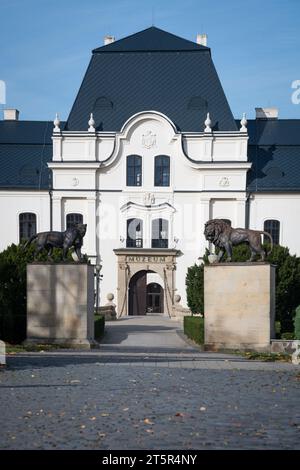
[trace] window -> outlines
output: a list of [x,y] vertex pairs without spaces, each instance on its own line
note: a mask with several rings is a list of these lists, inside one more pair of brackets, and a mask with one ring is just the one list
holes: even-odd
[[68,229],[73,226],[77,224],[82,224],[83,222],[83,218],[82,214],[76,213],[71,213],[67,215],[66,220],[66,228]]
[[[266,220],[264,223],[264,230],[272,236],[274,244],[278,245],[279,244],[280,232],[280,222],[277,220]],[[265,235],[264,236],[264,243],[270,243],[270,239]]]
[[126,246],[130,248],[142,248],[143,246],[143,223],[141,219],[130,219],[128,220],[127,221],[127,235]]
[[170,158],[169,156],[165,156],[161,155],[163,156],[156,156],[155,159],[155,180],[154,185],[157,186],[169,186],[170,184]]
[[168,248],[168,221],[164,219],[155,219],[152,223],[152,248]]
[[127,156],[127,186],[141,186],[142,184],[142,159],[140,156],[136,155],[131,155]]
[[208,106],[207,102],[203,97],[199,96],[194,96],[192,97],[191,97],[188,103],[187,108],[190,110],[204,110],[206,111]]
[[20,242],[23,240],[27,240],[31,237],[36,234],[36,215],[33,213],[21,213],[19,216],[19,238]]
[[112,109],[113,107],[113,102],[108,98],[104,96],[99,96],[94,103],[93,111],[96,112],[94,111],[105,109]]

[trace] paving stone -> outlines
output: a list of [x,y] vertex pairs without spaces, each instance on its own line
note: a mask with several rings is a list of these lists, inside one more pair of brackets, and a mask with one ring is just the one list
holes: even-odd
[[[300,368],[291,364],[250,361],[233,355],[202,352],[188,344],[176,333],[181,326],[160,317],[125,319],[114,323],[99,350],[90,352],[60,351],[49,353],[30,353],[8,356],[6,369],[0,369],[0,414],[1,418],[0,445],[2,449],[187,449],[300,449]],[[147,328],[157,331],[161,328],[164,334],[157,335],[158,339],[153,344],[153,334],[147,337]],[[134,345],[133,338],[137,330],[143,336],[138,345]]]

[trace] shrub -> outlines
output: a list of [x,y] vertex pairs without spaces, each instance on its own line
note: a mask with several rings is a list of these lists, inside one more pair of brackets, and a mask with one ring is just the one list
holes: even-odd
[[199,313],[203,313],[204,309],[204,288],[203,290],[204,282],[204,265],[197,266],[196,264],[188,268],[186,279],[187,302],[192,314]]
[[281,338],[283,340],[287,340],[287,341],[296,339],[294,337],[294,333],[292,332],[284,332],[286,333],[282,333]]
[[94,333],[95,339],[99,339],[103,336],[105,327],[105,317],[102,315],[100,315],[96,314],[94,318],[95,318],[94,322],[95,334]]
[[275,328],[276,338],[280,339],[281,335],[280,337],[281,333],[281,325],[280,321],[275,321]]
[[22,342],[26,337],[26,315],[0,315],[0,338],[5,341],[11,344],[17,344]]
[[296,310],[296,313],[294,321],[294,336],[296,340],[300,340],[300,306],[298,306]]
[[[276,320],[281,322],[281,332],[292,332],[294,328],[293,321],[296,307],[300,304],[300,259],[294,255],[290,255],[289,248],[275,245],[271,254],[267,256],[266,260],[272,264],[276,265]],[[207,261],[207,251],[204,257],[204,264],[200,266],[195,265],[189,268],[186,277],[187,301],[192,313],[204,313],[204,265],[209,263]],[[247,245],[243,244],[233,248],[232,262],[243,262],[248,260],[250,256],[250,251]],[[269,246],[267,244],[264,249],[269,250]],[[227,260],[225,255],[224,260]]]
[[185,316],[184,319],[184,334],[194,341],[198,344],[204,344],[204,318],[202,317],[190,316]]

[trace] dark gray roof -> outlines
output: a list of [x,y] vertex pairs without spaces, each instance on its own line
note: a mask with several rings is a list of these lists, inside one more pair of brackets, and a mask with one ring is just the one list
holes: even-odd
[[248,158],[252,163],[252,169],[248,172],[247,185],[249,191],[300,191],[300,120],[270,120],[249,120],[248,125],[249,139]]
[[67,130],[86,130],[90,113],[93,111],[97,129],[107,131],[119,131],[126,120],[136,113],[148,110],[159,111],[168,116],[181,131],[203,131],[207,111],[210,114],[215,130],[236,130],[236,125],[211,58],[210,49],[185,40],[157,28],[152,27],[146,30],[129,37],[95,50],[67,121]]
[[49,171],[47,167],[47,162],[51,161],[52,157],[52,145],[43,145],[37,144],[33,145],[27,144],[0,144],[0,188],[38,189],[45,189],[49,188]]
[[0,123],[0,144],[12,144],[42,144],[46,143],[48,144],[52,144],[51,135],[52,137],[53,127],[54,127],[53,122],[49,121],[24,121],[2,120]]
[[[15,188],[22,189],[48,189],[50,174],[46,163],[52,160],[52,142],[51,137],[53,129],[53,122],[49,121],[0,121],[0,187],[11,189]],[[65,123],[61,123],[62,130]]]
[[249,120],[248,122],[249,144],[268,145],[272,144],[281,145],[300,145],[300,119],[258,119],[256,120]]

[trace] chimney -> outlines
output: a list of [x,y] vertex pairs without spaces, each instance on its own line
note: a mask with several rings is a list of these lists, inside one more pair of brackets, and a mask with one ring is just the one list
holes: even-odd
[[110,35],[106,35],[105,37],[104,35],[104,45],[107,45],[114,42],[115,41],[115,37]]
[[255,108],[256,114],[256,119],[278,119],[278,108],[273,107],[269,107],[267,108]]
[[11,109],[4,109],[4,120],[17,121],[19,120],[19,110],[10,108]]
[[203,46],[207,46],[207,34],[197,34],[196,41],[196,43]]

